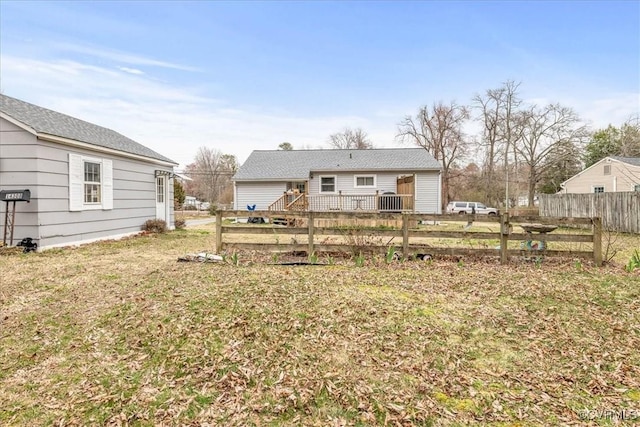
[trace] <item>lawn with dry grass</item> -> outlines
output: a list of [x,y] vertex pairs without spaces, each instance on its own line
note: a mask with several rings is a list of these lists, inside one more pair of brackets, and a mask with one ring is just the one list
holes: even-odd
[[[367,258],[362,269],[349,259],[321,266],[275,266],[270,256],[240,253],[235,263],[177,263],[177,256],[213,248],[215,237],[210,228],[205,227],[25,255],[6,250],[0,257],[0,425],[447,425],[484,424],[507,425],[576,425],[609,423],[598,410],[625,410],[628,418],[640,413],[640,274],[625,272],[620,263],[599,268],[575,261],[514,262],[503,267],[494,260],[434,260],[430,262],[385,262],[384,257]],[[629,237],[625,247],[639,247],[638,239]]]

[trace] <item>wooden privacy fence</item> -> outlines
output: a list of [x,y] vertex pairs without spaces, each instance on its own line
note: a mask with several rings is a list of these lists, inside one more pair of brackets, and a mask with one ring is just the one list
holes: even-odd
[[601,217],[603,229],[614,231],[632,233],[640,233],[640,192],[609,192],[607,193],[579,194],[557,194],[549,195],[545,194],[539,196],[539,210],[540,216],[549,217],[560,217],[583,218]]
[[[590,259],[597,265],[602,265],[601,223],[599,218],[548,218],[524,216],[510,216],[506,213],[500,216],[445,214],[408,214],[333,212],[216,211],[216,249],[218,253],[228,250],[239,249],[278,252],[303,252],[310,254],[325,252],[351,253],[355,251],[385,253],[390,246],[397,247],[405,258],[418,254],[462,256],[467,255],[499,257],[502,263],[507,263],[511,256],[553,256]],[[288,217],[294,226],[285,227],[268,224],[263,225],[236,223],[224,223],[224,218],[244,218],[249,217],[276,218]],[[461,242],[478,241],[477,247],[446,247],[427,244],[427,239],[455,239]],[[400,221],[401,228],[360,227],[357,222],[363,220]],[[414,227],[421,221],[435,224],[443,222],[461,223],[459,231],[439,230],[435,227]],[[499,224],[499,231],[464,231],[475,221]],[[591,246],[590,251],[580,248],[550,249],[548,242],[586,243]],[[576,224],[592,226],[591,234],[586,232],[567,234],[562,231],[562,227]],[[531,223],[542,229],[546,224],[561,228],[557,231],[540,233],[523,231],[513,232],[516,227],[523,230],[530,229]],[[318,222],[326,225],[326,220],[338,221],[342,224],[350,220],[354,226],[317,226]],[[226,241],[224,236],[241,235],[241,241]],[[382,238],[389,239],[385,244]]]

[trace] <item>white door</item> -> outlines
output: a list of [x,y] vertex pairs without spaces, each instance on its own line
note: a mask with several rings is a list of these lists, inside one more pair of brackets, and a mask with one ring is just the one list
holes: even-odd
[[157,176],[156,179],[156,218],[161,219],[165,221],[167,220],[167,206],[166,201],[167,197],[166,178],[165,176]]

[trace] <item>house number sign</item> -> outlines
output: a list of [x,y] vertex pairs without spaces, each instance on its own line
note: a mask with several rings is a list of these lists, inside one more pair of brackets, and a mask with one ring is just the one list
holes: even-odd
[[11,201],[23,201],[30,202],[30,190],[6,190],[0,191],[0,201],[10,202]]

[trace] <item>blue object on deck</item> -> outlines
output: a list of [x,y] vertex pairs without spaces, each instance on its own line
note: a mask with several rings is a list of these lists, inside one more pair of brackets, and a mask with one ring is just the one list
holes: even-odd
[[247,210],[250,211],[254,211],[256,208],[256,204],[252,204],[254,205],[247,205]]

